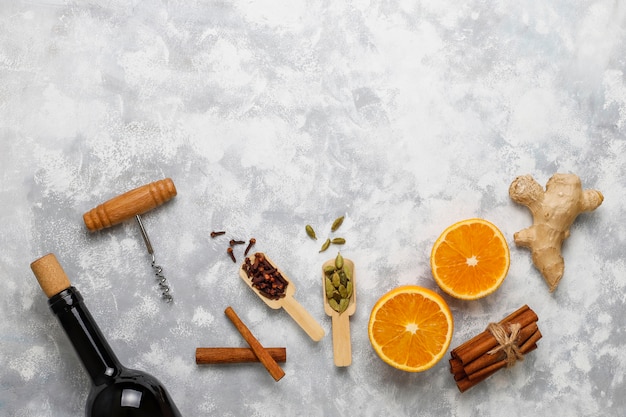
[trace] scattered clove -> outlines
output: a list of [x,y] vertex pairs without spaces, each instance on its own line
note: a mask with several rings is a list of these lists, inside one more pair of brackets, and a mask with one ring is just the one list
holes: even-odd
[[233,252],[233,250],[230,246],[228,249],[227,247],[227,252],[230,257],[235,264],[237,262]]
[[[246,242],[243,240],[230,239],[229,246],[226,251],[234,263],[238,262],[237,261],[234,252],[233,247],[237,245],[244,245]],[[256,238],[250,238],[249,242],[244,252],[244,256],[246,256],[252,247],[256,242]],[[227,232],[223,231],[212,231],[210,234],[211,238],[214,238],[223,235]]]
[[247,255],[252,246],[256,243],[256,239],[255,238],[251,238],[248,245],[245,250],[244,252],[244,256],[248,256]]

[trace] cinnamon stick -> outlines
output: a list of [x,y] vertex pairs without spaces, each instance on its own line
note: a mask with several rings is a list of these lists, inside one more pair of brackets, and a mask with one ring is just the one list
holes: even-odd
[[[463,364],[467,364],[497,346],[498,342],[489,331],[484,331],[467,342],[456,348],[451,353],[452,357],[458,358]],[[526,305],[498,323],[502,325],[514,323],[519,323],[522,328],[532,323],[538,321],[537,315]]]
[[[251,348],[217,347],[198,347],[195,352],[196,364],[202,365],[209,364],[228,364],[254,362],[259,362],[259,359]],[[271,347],[265,349],[276,362],[286,362],[286,348],[282,347]]]
[[[505,339],[506,335],[492,332],[491,326],[486,330],[451,351],[450,370],[459,389],[462,393],[501,369],[515,363],[515,358],[506,357],[509,355],[523,355],[537,348],[536,343],[542,336],[537,325],[538,317],[528,306],[524,305],[498,323],[509,336],[513,337],[511,326],[515,324],[520,326],[516,331],[515,340]],[[515,350],[511,350],[509,343],[513,343]],[[507,350],[502,348],[507,345]]]
[[480,377],[482,378],[476,378],[472,380],[471,380],[466,376],[456,381],[456,384],[460,392],[462,393],[466,391],[476,385],[480,382],[492,375],[493,373],[497,372],[497,370],[493,370],[490,374],[485,374]]
[[[506,359],[506,354],[503,350],[491,355],[487,354],[481,356],[464,366],[464,370],[467,375],[470,375],[498,361]],[[537,323],[533,322],[520,330],[517,343],[520,348],[538,329]]]
[[449,361],[450,365],[450,372],[454,375],[455,379],[456,380],[461,379],[461,378],[466,376],[465,371],[463,365],[461,361],[455,358],[451,358]]
[[272,377],[277,381],[278,381],[286,374],[277,363],[254,336],[241,320],[232,308],[233,307],[228,306],[225,311],[226,316],[231,320],[237,329],[253,351],[259,360],[265,367]]
[[[470,388],[476,385],[480,382],[486,379],[502,368],[506,367],[506,360],[491,366],[490,372],[483,372],[479,375],[475,374],[473,379],[471,379],[466,376],[456,381],[457,386],[460,392],[464,392]],[[536,349],[537,347],[536,343],[528,346],[521,353],[526,354]]]

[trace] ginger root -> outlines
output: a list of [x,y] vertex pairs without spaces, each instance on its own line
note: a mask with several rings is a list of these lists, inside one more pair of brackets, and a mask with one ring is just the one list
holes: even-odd
[[564,273],[564,262],[561,252],[561,247],[564,240],[569,237],[571,225],[580,213],[594,210],[601,204],[604,198],[598,190],[583,190],[579,177],[573,174],[557,174],[552,176],[547,183],[545,193],[541,186],[529,175],[519,176],[512,183],[509,189],[509,194],[514,202],[527,206],[533,216],[533,225],[514,234],[514,241],[516,245],[529,248],[532,254],[532,259],[535,266],[541,273],[548,285],[551,293],[555,290]]

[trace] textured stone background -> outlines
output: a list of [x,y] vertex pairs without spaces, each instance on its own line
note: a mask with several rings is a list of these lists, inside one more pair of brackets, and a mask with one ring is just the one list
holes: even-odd
[[[626,276],[624,215],[626,130],[626,6],[621,1],[352,1],[259,1],[15,0],[0,3],[0,310],[0,416],[81,416],[90,381],[52,314],[28,264],[49,251],[58,256],[124,364],[150,371],[166,384],[184,416],[333,416],[444,415],[455,416],[526,415],[601,416],[626,414],[624,343]],[[511,249],[511,270],[500,290],[481,300],[466,303],[447,297],[456,321],[453,347],[527,302],[539,315],[543,339],[527,360],[460,395],[444,361],[425,373],[407,374],[387,366],[372,352],[367,335],[369,312],[380,295],[401,284],[417,284],[439,291],[432,280],[428,259],[433,242],[446,226],[468,217],[482,217],[495,223],[506,235]],[[576,172],[586,188],[601,189],[606,200],[595,213],[580,215],[564,248],[567,272],[555,294],[549,294],[527,251],[512,244],[513,233],[531,224],[529,212],[508,199],[508,186],[517,175],[530,173],[543,185],[554,172]],[[347,215],[340,232],[349,241],[341,252],[356,263],[358,308],[351,321],[354,364],[345,370],[333,367],[330,320],[322,310],[320,266],[337,251],[318,254],[319,245],[304,234],[307,222],[325,237],[335,216]],[[270,310],[239,280],[236,266],[225,256],[226,240],[209,239],[209,232],[225,228],[229,237],[258,239],[257,247],[277,262],[297,285],[296,297],[328,331],[321,343],[311,342],[284,311]],[[81,214],[114,195],[164,177],[172,177],[179,191],[176,199],[143,217],[176,299],[172,306],[160,301],[137,225],[132,221],[92,235],[85,230]],[[276,384],[260,365],[197,367],[193,359],[196,346],[246,346],[222,311],[231,304],[265,346],[287,346],[286,377]]]

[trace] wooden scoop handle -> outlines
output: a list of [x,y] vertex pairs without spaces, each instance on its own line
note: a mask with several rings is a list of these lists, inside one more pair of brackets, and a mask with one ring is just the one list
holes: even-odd
[[84,222],[88,229],[92,232],[118,224],[128,219],[146,212],[161,205],[177,195],[177,191],[173,182],[169,177],[165,179],[153,182],[124,193],[113,198],[87,212],[83,216]]
[[333,348],[334,364],[338,367],[350,366],[352,355],[351,351],[350,328],[350,322],[348,314],[332,314],[332,330]]
[[300,327],[316,342],[321,340],[325,336],[325,331],[317,321],[312,317],[308,311],[291,296],[286,296],[282,302],[282,306]]

